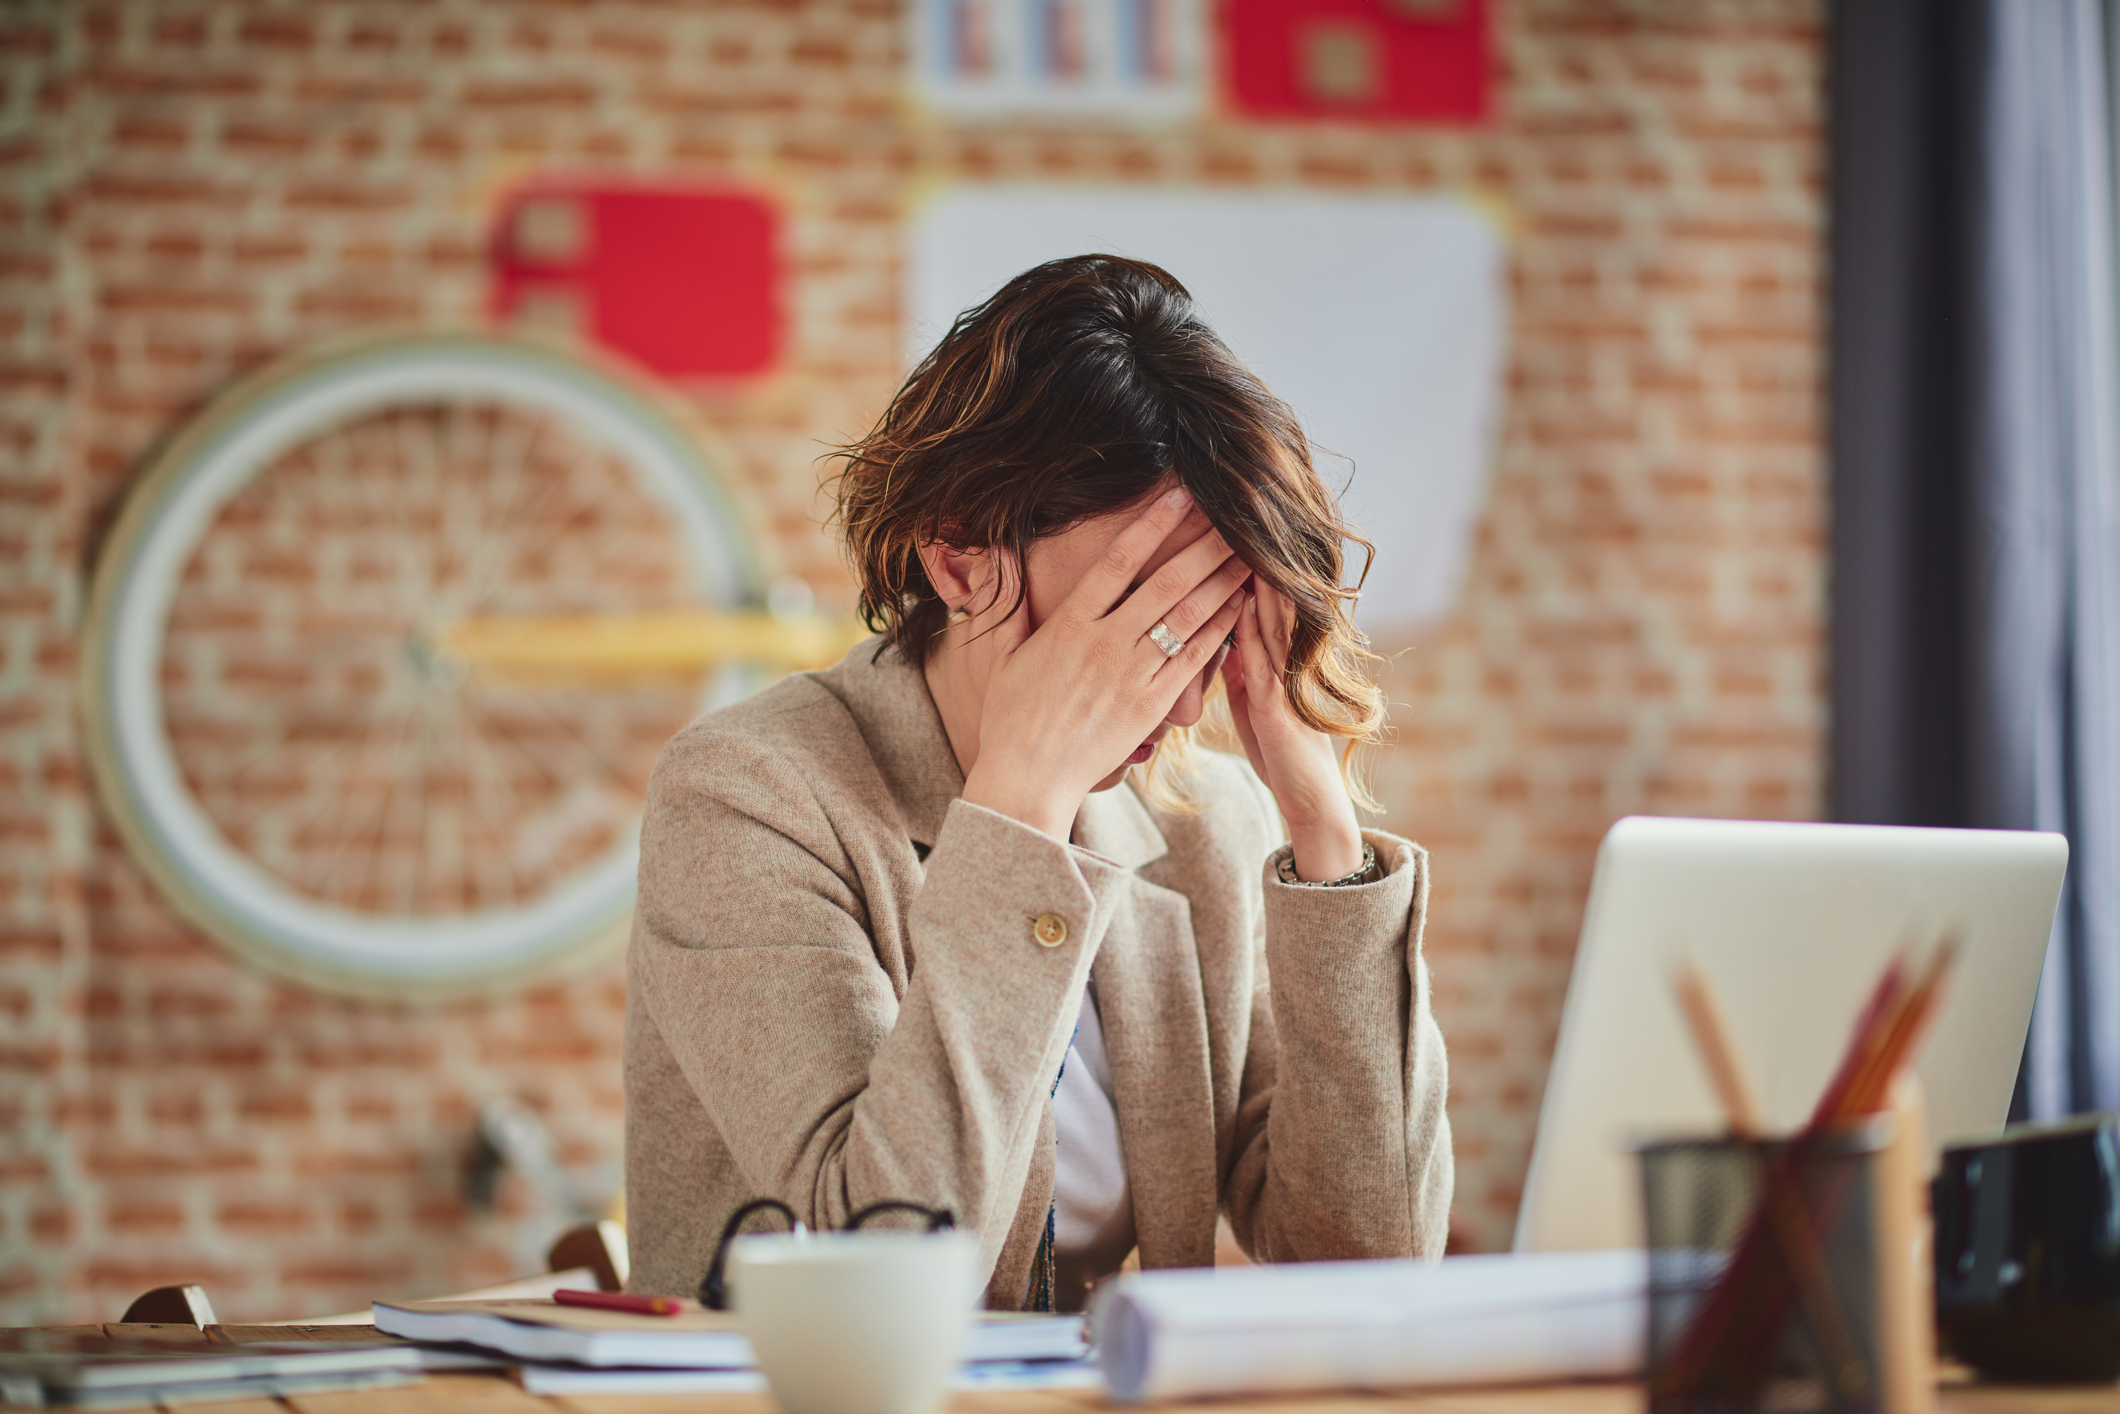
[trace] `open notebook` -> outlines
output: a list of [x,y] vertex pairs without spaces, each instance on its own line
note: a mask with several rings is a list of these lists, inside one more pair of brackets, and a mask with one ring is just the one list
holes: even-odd
[[[467,1344],[523,1360],[596,1366],[701,1369],[746,1369],[756,1362],[733,1314],[708,1310],[688,1300],[682,1312],[669,1318],[555,1304],[546,1299],[376,1302],[372,1311],[379,1331],[415,1341]],[[1077,1359],[1086,1350],[1080,1317],[979,1312],[966,1341],[965,1360],[973,1362]]]

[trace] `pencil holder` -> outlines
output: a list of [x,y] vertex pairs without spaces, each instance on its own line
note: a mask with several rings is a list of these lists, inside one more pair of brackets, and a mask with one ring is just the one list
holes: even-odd
[[1823,1136],[1781,1140],[1678,1140],[1639,1148],[1650,1283],[1647,1379],[1652,1414],[1733,1414],[1737,1411],[1808,1414],[1812,1411],[1887,1411],[1882,1362],[1876,1193],[1889,1125],[1874,1124]]

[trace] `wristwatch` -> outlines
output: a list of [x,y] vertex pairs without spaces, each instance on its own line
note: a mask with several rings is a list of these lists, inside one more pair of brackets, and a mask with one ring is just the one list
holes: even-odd
[[1356,870],[1341,878],[1324,881],[1310,881],[1301,879],[1297,873],[1292,850],[1277,862],[1277,876],[1282,883],[1300,887],[1322,888],[1348,886],[1372,882],[1381,875],[1374,846],[1364,840],[1362,862]]

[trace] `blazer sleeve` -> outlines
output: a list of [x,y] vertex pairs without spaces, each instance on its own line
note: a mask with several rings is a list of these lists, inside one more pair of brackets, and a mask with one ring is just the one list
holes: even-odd
[[[890,1197],[947,1206],[980,1238],[990,1276],[1024,1193],[1044,1109],[1078,1012],[1088,970],[1111,916],[1116,869],[1015,821],[959,800],[950,807],[907,924],[913,963],[902,997],[877,956],[856,875],[829,819],[798,773],[765,753],[708,770],[659,765],[643,825],[634,973],[653,1022],[754,1193],[779,1197],[815,1228],[837,1226],[863,1204]],[[1033,921],[1049,914],[1065,923],[1065,939],[1037,938]]]
[[1250,1033],[1224,1204],[1241,1247],[1259,1261],[1441,1256],[1445,1244],[1454,1182],[1444,1043],[1430,1010],[1430,981],[1420,945],[1430,878],[1425,850],[1394,835],[1364,832],[1387,873],[1368,885],[1313,889],[1280,883],[1276,867],[1289,848],[1285,844],[1266,861],[1260,949]]

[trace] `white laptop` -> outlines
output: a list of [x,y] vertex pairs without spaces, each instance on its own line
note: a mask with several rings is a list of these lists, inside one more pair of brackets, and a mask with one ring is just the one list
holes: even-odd
[[1653,1137],[1718,1132],[1722,1118],[1672,995],[1667,975],[1673,958],[1688,955],[1716,990],[1768,1124],[1780,1130],[1804,1123],[1844,1049],[1858,1011],[1895,948],[1912,939],[1925,951],[1948,929],[1963,946],[1917,1068],[1926,1090],[1931,1144],[2000,1126],[2006,1118],[2069,852],[2059,834],[1633,817],[1615,823],[1600,848],[1515,1234],[1517,1251],[1581,1250],[1641,1245],[1642,1237],[1634,1143]]

